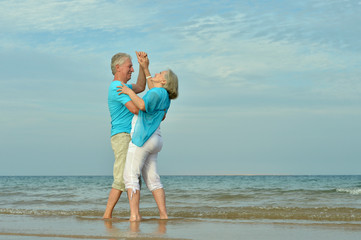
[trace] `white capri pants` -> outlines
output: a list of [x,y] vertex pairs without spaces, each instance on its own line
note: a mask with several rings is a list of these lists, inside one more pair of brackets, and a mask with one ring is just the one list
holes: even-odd
[[138,147],[131,142],[130,141],[129,146],[123,176],[126,189],[132,189],[133,194],[138,190],[140,190],[139,179],[140,174],[142,174],[145,183],[150,191],[153,191],[158,189],[163,188],[160,178],[157,172],[157,158],[158,154],[161,150],[163,145],[163,141],[161,135],[160,129],[158,128],[142,147]]

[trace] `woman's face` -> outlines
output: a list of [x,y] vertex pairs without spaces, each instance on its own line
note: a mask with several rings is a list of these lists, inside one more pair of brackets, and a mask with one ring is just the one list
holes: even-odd
[[168,71],[163,71],[159,73],[156,73],[154,77],[152,79],[153,82],[159,82],[157,83],[163,82],[165,83],[166,81],[165,76],[167,72]]

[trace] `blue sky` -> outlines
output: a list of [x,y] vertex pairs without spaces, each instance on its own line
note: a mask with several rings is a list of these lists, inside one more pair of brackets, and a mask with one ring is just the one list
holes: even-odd
[[60,1],[31,0],[27,1],[0,1],[0,73],[0,175],[112,175],[113,155],[110,144],[110,118],[107,106],[107,89],[113,77],[110,70],[110,57],[119,51],[132,54],[135,71],[131,82],[135,82],[139,68],[135,60],[135,50],[147,51],[150,57],[152,74],[170,67],[180,78],[180,96],[173,103],[162,128],[165,143],[159,158],[159,173],[164,174],[360,174],[361,164],[361,30],[361,1],[321,0],[287,1],[161,1]]

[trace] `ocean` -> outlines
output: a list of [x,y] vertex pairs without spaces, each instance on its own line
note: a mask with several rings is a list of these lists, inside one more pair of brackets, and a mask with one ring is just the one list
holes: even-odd
[[[160,176],[166,193],[166,201],[170,224],[193,223],[207,222],[210,224],[218,222],[234,224],[273,224],[302,225],[347,226],[361,233],[361,175],[309,176],[240,176]],[[10,239],[15,236],[31,237],[32,235],[52,238],[53,231],[42,229],[34,230],[33,224],[41,225],[45,218],[47,223],[57,221],[60,225],[64,226],[69,222],[76,224],[84,222],[104,222],[101,218],[104,212],[112,182],[112,176],[1,176],[0,181],[0,236],[6,236]],[[143,183],[141,194],[140,210],[145,222],[157,221],[158,211],[152,195]],[[127,195],[123,194],[115,208],[113,214],[114,220],[110,224],[127,224],[129,213]],[[13,223],[25,222],[24,230],[9,226],[9,221]],[[70,235],[57,232],[58,237],[69,238],[76,236],[88,236],[81,233]],[[104,237],[108,232],[99,234]]]

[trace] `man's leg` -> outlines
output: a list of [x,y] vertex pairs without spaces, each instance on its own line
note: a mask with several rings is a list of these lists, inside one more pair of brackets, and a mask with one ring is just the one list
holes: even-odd
[[109,194],[109,196],[105,212],[103,216],[103,220],[104,219],[112,218],[112,213],[114,208],[120,197],[122,193],[123,192],[117,189],[112,188]]
[[103,219],[112,218],[112,213],[116,204],[125,188],[124,184],[123,175],[125,163],[129,143],[131,139],[129,134],[125,133],[120,133],[112,136],[111,141],[112,148],[114,152],[115,162],[114,160],[113,175],[114,179],[111,190],[109,194],[108,200],[105,212],[103,216]]

